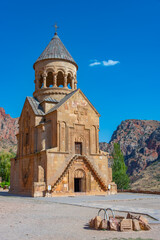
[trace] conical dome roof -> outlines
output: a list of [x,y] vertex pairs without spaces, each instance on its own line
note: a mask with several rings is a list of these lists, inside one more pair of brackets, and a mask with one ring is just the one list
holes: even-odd
[[72,63],[78,68],[77,64],[76,63],[72,57],[63,44],[57,34],[56,32],[54,36],[48,45],[39,57],[35,63],[36,63],[42,60],[50,59],[54,59],[68,61]]

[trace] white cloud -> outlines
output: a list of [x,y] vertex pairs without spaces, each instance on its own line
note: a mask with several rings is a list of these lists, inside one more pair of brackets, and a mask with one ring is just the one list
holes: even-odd
[[93,67],[91,66],[101,65],[101,62],[96,61],[88,65],[90,66]]
[[97,65],[108,66],[113,66],[121,62],[112,60],[105,61],[101,61],[93,60],[95,61],[91,61],[93,62],[88,65],[92,67]]
[[117,61],[109,60],[107,61],[102,61],[103,65],[106,66],[113,66],[121,62]]

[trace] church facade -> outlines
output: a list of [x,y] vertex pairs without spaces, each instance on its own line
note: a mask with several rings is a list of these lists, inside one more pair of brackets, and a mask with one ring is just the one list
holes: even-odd
[[19,121],[19,133],[17,134],[18,148],[16,158],[11,159],[11,180],[10,193],[33,196],[38,196],[73,195],[78,193],[93,194],[107,194],[108,191],[112,194],[117,192],[116,184],[112,182],[112,169],[108,167],[108,160],[107,153],[99,151],[99,119],[100,115],[80,89],[77,89],[77,74],[78,66],[65,47],[56,33],[53,38],[33,66],[35,71],[35,90],[32,97],[27,97],[25,101]]

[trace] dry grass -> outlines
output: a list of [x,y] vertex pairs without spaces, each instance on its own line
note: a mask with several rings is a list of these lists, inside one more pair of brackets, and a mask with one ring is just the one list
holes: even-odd
[[154,191],[160,191],[160,161],[158,161],[149,166],[144,170],[136,176],[136,180],[131,184],[131,189],[134,190]]

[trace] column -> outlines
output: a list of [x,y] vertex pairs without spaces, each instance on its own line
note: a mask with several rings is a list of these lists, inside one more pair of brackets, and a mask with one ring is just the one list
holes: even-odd
[[42,75],[43,79],[43,88],[46,88],[46,80],[47,74],[45,73]]
[[45,150],[46,148],[46,138],[45,131],[45,127],[43,124],[41,127],[41,150]]
[[67,74],[64,74],[64,88],[67,88]]
[[53,87],[57,87],[57,73],[54,73],[53,76]]
[[74,90],[74,76],[72,79],[71,85],[71,89]]
[[77,87],[77,80],[75,80],[74,84],[74,88],[76,91]]

